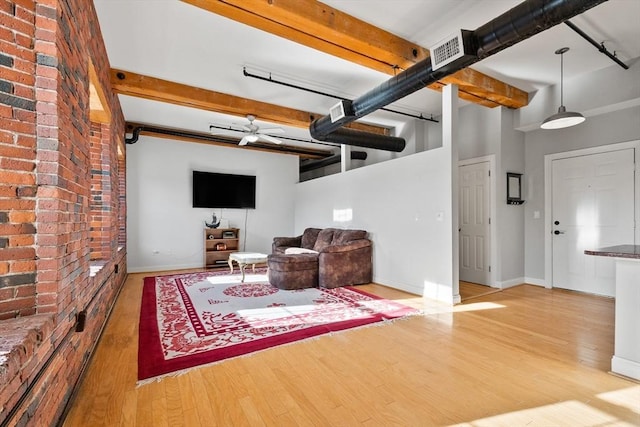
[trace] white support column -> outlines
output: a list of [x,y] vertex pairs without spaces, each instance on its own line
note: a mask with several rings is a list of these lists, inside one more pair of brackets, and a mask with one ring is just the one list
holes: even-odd
[[458,206],[459,202],[458,189],[458,85],[448,85],[443,88],[442,95],[442,100],[443,104],[442,115],[443,148],[450,150],[450,156],[451,166],[450,173],[451,195],[451,216],[449,225],[451,229],[452,242],[451,253],[452,263],[451,267],[452,271],[452,300],[454,304],[459,303],[461,300],[459,289],[459,231]]
[[351,146],[349,145],[342,144],[341,147],[341,172],[345,172],[351,169]]

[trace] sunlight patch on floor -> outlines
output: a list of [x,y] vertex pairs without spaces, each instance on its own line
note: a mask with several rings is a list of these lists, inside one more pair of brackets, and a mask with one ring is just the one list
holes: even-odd
[[501,308],[505,308],[506,306],[499,304],[491,302],[477,302],[479,303],[462,304],[452,307],[452,312],[460,312],[473,311],[493,309]]
[[449,427],[484,427],[507,426],[613,426],[632,426],[632,424],[622,421],[615,417],[581,402],[572,400],[514,412],[507,413],[463,423],[452,425]]
[[598,394],[597,397],[605,401],[630,410],[631,411],[640,415],[640,385],[622,389]]
[[[225,275],[211,276],[206,278],[207,281],[212,284],[220,284],[241,283],[241,274],[237,274],[229,275]],[[268,278],[266,274],[251,274],[245,271],[245,283],[258,283],[263,282],[268,283]]]

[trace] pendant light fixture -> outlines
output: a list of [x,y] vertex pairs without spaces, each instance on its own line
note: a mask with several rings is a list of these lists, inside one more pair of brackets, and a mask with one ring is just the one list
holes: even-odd
[[567,112],[563,102],[563,56],[569,49],[568,47],[564,47],[555,51],[555,54],[559,54],[561,58],[561,99],[560,106],[557,113],[550,116],[543,121],[541,125],[541,129],[557,129],[569,127],[579,124],[585,121],[585,117],[581,113],[575,112]]

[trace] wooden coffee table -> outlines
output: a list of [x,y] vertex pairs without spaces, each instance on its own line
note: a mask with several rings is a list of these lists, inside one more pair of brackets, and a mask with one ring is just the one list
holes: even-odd
[[233,261],[237,263],[241,271],[242,275],[241,282],[244,282],[245,278],[245,269],[246,265],[251,264],[253,272],[255,272],[255,264],[267,263],[267,254],[251,252],[234,252],[229,255],[228,263],[230,268],[230,274],[234,272]]

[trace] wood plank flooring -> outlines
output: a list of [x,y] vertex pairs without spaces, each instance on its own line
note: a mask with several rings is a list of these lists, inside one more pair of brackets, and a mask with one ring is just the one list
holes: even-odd
[[452,308],[376,284],[361,286],[363,290],[424,309],[425,315],[404,319],[388,324],[345,331],[190,370],[183,375],[136,387],[138,318],[143,274],[130,274],[64,425],[69,426],[462,426],[640,426],[640,384],[608,374],[613,347],[613,299],[524,285],[476,298]]
[[491,286],[482,285],[470,282],[460,281],[460,290],[461,300],[464,301],[497,292],[500,292],[500,289],[489,287]]

